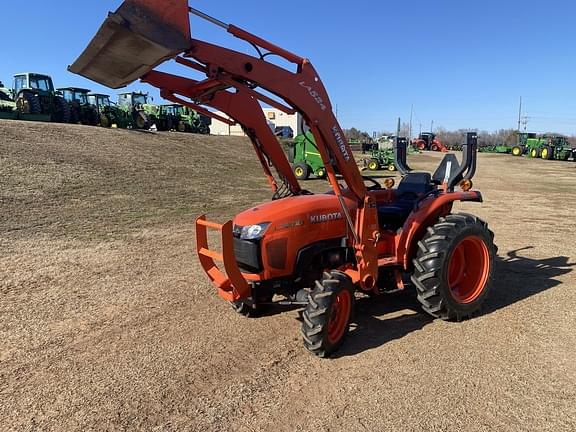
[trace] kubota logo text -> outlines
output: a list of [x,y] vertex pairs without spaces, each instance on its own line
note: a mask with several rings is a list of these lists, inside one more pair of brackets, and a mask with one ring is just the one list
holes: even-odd
[[339,220],[343,218],[342,213],[338,212],[334,213],[324,214],[318,215],[314,215],[310,216],[310,222],[311,224],[315,224],[329,222]]

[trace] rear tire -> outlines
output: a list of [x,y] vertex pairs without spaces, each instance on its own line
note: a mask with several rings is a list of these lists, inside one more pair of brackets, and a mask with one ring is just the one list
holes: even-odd
[[311,170],[309,166],[307,164],[303,163],[298,163],[294,166],[293,170],[295,175],[298,180],[306,180],[309,178]]
[[142,112],[137,112],[135,115],[134,123],[136,129],[148,130],[151,126],[152,125],[149,117],[146,113]]
[[376,171],[380,169],[380,165],[378,160],[373,158],[374,159],[370,159],[367,164],[367,168],[371,171]]
[[351,319],[353,315],[355,299],[354,292],[354,286],[350,278],[341,271],[324,272],[322,281],[316,281],[314,289],[309,293],[307,306],[302,315],[303,320],[301,330],[305,347],[312,353],[319,357],[328,357],[341,346],[348,333]]
[[53,121],[60,123],[70,123],[71,119],[71,109],[70,105],[64,98],[59,96],[55,96],[53,100],[53,112],[52,117]]
[[418,243],[419,249],[416,258],[413,262],[415,268],[412,279],[417,291],[417,298],[426,312],[434,317],[446,320],[460,320],[468,318],[478,311],[490,292],[497,249],[493,242],[494,235],[488,228],[487,223],[474,216],[466,214],[453,214],[440,219],[438,223],[429,228],[424,238]]
[[540,155],[542,159],[548,160],[552,160],[554,157],[554,148],[550,146],[545,146],[542,150]]
[[27,91],[24,91],[17,97],[16,102],[17,109],[20,113],[25,114],[30,114],[37,115],[42,113],[42,108],[40,98],[32,93]]
[[104,128],[110,128],[112,124],[112,122],[108,116],[104,114],[101,114],[100,117],[100,126]]

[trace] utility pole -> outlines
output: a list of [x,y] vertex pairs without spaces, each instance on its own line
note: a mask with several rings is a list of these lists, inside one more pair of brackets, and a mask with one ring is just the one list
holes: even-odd
[[518,133],[520,133],[521,129],[522,111],[522,95],[520,98],[519,108],[518,125]]
[[414,109],[414,105],[412,103],[411,108],[410,116],[409,129],[409,135],[408,140],[410,141],[412,138],[412,126]]

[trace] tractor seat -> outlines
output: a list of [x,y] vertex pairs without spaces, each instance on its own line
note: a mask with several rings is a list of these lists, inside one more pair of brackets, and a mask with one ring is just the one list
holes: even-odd
[[379,224],[382,229],[396,230],[403,226],[407,218],[413,210],[416,203],[420,197],[430,192],[433,188],[431,176],[429,173],[409,173],[401,181],[396,191],[396,199],[393,203],[382,205],[378,207],[378,214]]

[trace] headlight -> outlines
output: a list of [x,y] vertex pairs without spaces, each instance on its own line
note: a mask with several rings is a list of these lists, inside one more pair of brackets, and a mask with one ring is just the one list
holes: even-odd
[[241,228],[240,238],[244,240],[258,240],[262,238],[270,224],[271,223],[260,223],[262,224],[257,224],[244,227]]

